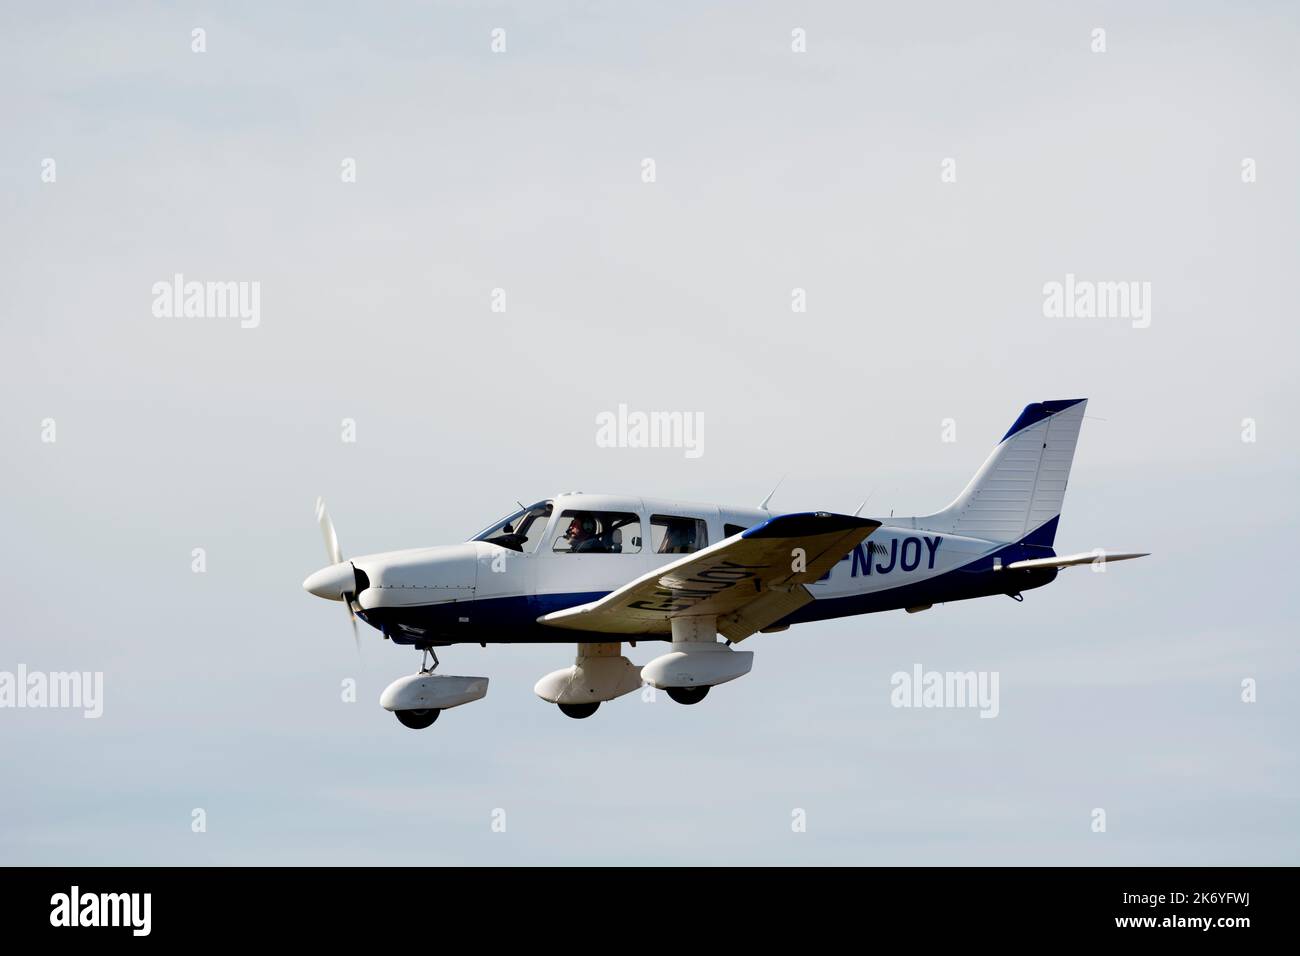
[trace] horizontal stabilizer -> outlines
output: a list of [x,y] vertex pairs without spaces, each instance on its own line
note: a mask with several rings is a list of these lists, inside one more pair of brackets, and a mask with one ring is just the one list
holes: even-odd
[[1061,568],[1086,564],[1107,563],[1146,556],[1150,553],[1120,552],[1107,552],[1103,550],[1048,558],[1017,561],[1004,566],[1002,570],[1016,570],[1050,568]]

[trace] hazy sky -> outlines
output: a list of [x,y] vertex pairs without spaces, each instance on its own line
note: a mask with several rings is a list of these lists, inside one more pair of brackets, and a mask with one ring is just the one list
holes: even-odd
[[[0,670],[103,671],[104,714],[0,708],[0,863],[1004,863],[1239,864],[1300,862],[1295,553],[1297,465],[1298,22],[1295,4],[554,4],[251,4],[10,5],[0,40],[0,302],[6,610]],[[1056,543],[1062,553],[1104,547],[1154,552],[1101,574],[1072,570],[1019,604],[1000,598],[814,624],[752,639],[754,670],[694,707],[624,697],[575,722],[532,695],[535,679],[572,661],[572,644],[447,648],[443,672],[490,676],[489,696],[413,733],[377,706],[384,685],[417,667],[418,655],[365,631],[359,660],[342,609],[304,594],[299,582],[326,561],[311,504],[324,494],[347,555],[462,540],[513,506],[574,488],[756,505],[785,472],[774,508],[851,511],[868,492],[876,515],[927,513],[949,502],[1028,401],[1091,398]],[[999,672],[1001,714],[891,708],[890,675],[914,666]],[[597,447],[594,418],[617,407],[702,413],[705,454]],[[1043,286],[1066,278],[1151,283],[1151,321],[1045,318]],[[260,320],[155,317],[153,285],[179,273],[190,279],[260,283]],[[358,680],[359,701],[340,701],[343,679]],[[191,832],[192,809],[207,811],[207,833]]]

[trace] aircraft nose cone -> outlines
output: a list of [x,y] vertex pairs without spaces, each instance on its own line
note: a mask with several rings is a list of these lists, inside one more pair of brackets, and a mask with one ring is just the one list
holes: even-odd
[[340,562],[317,571],[306,578],[302,586],[307,592],[322,598],[341,601],[345,592],[355,592],[355,573],[351,562]]

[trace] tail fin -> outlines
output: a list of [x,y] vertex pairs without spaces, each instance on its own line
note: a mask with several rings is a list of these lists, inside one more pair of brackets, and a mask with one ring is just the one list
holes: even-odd
[[1053,543],[1087,399],[1049,401],[1028,405],[959,496],[943,511],[916,520],[917,526],[996,541],[1016,542],[1031,537],[1034,545],[1050,547]]

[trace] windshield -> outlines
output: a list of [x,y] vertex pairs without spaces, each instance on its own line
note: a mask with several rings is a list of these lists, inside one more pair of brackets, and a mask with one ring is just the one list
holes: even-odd
[[524,553],[534,553],[541,540],[552,512],[552,501],[545,500],[516,511],[473,537],[473,541],[482,541]]

